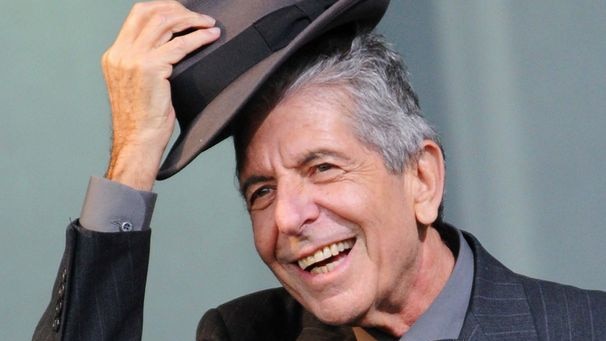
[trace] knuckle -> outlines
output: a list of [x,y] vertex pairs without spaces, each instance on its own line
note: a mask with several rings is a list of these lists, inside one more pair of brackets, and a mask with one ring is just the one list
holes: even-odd
[[176,37],[172,40],[172,44],[174,49],[179,51],[180,52],[187,50],[187,46],[188,46],[186,37],[184,36],[178,36],[180,37]]
[[175,0],[168,0],[166,1],[165,1],[167,5],[168,6],[172,8],[182,8],[184,7],[179,1]]
[[174,0],[157,0],[159,1],[155,1],[147,2],[147,4],[155,10],[171,10],[176,8],[183,7],[178,1]]
[[150,20],[152,21],[152,22],[154,26],[159,27],[164,25],[168,20],[167,16],[162,13],[160,13],[156,12],[156,14],[155,12]]
[[132,6],[131,13],[137,13],[144,12],[150,5],[150,3],[148,2],[137,2]]
[[168,77],[172,74],[173,66],[170,64],[164,64],[158,67],[159,74],[160,73],[164,78]]
[[131,12],[143,15],[153,13],[161,10],[167,6],[167,1],[145,1],[141,2],[138,2],[134,4],[131,10]]
[[109,66],[110,63],[109,62],[108,51],[107,51],[102,54],[100,61],[102,68],[105,69]]
[[110,48],[103,53],[101,57],[101,62],[104,67],[109,67],[115,64],[115,54],[114,54],[112,49]]
[[133,7],[133,11],[137,15],[141,17],[145,17],[158,27],[164,24],[169,21],[171,15],[174,11],[174,5],[172,5],[172,1],[154,1],[150,2],[137,3]]

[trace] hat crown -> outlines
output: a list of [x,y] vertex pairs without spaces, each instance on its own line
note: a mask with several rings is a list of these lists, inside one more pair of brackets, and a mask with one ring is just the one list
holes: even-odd
[[[264,17],[283,8],[304,3],[307,1],[295,0],[211,0],[206,1],[196,0],[183,0],[183,5],[191,10],[211,16],[216,20],[216,26],[221,28],[221,34],[218,40],[194,52],[174,66],[172,78],[176,76],[198,62],[206,56],[230,41]],[[316,3],[321,4],[338,2],[335,0],[313,0],[306,3]]]
[[218,40],[191,53],[174,66],[170,81],[173,103],[181,131],[179,136],[169,152],[160,169],[157,177],[160,181],[171,176],[183,168],[199,154],[228,136],[226,127],[263,83],[291,56],[305,45],[330,30],[343,25],[356,23],[374,28],[386,10],[390,0],[186,0],[182,3],[190,9],[213,17],[223,32]]

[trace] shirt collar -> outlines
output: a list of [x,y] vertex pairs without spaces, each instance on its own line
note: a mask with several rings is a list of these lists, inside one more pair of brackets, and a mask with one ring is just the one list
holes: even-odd
[[[445,339],[456,339],[459,335],[463,325],[470,299],[473,283],[474,266],[473,253],[467,242],[460,231],[448,225],[444,224],[438,227],[445,243],[451,250],[455,256],[456,260],[452,273],[441,292],[427,310],[411,327],[408,332],[397,340],[401,341],[421,341]],[[396,340],[394,338],[376,330],[368,330],[371,335],[380,341]]]

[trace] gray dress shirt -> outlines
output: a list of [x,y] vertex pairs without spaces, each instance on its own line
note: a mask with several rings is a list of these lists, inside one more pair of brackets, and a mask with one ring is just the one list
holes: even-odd
[[145,230],[149,228],[157,195],[156,193],[136,190],[128,186],[102,178],[93,176],[90,180],[80,216],[80,225],[84,228],[98,232],[125,232]]
[[373,329],[367,331],[379,341],[428,341],[435,340],[456,339],[460,334],[469,304],[473,285],[474,265],[473,252],[461,232],[457,228],[456,235],[443,235],[442,237],[453,253],[456,259],[452,273],[444,287],[435,300],[428,309],[411,327],[408,332],[399,338],[394,337]]
[[[399,340],[404,341],[421,341],[447,339],[455,339],[459,336],[466,314],[469,303],[473,282],[474,266],[472,250],[458,229],[456,235],[443,235],[442,237],[453,253],[456,259],[455,265],[452,273],[443,289],[428,309]],[[153,192],[139,191],[118,183],[100,177],[91,177],[80,217],[80,223],[82,227],[99,232],[128,232],[149,229],[151,219],[157,195]],[[397,339],[372,328],[369,333],[379,340],[388,340],[392,341]]]
[[436,299],[430,306],[426,312],[416,321],[408,332],[399,339],[402,341],[421,341],[447,339],[456,339],[459,335],[463,325],[470,299],[473,282],[474,267],[473,254],[467,242],[460,231],[457,229],[457,233],[459,248],[458,253],[453,271],[445,286]]

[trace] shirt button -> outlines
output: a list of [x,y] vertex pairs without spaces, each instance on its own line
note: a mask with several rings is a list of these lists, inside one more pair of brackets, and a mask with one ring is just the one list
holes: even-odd
[[129,232],[132,231],[133,227],[132,223],[127,221],[126,222],[122,222],[120,226],[121,231],[125,232]]

